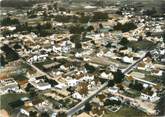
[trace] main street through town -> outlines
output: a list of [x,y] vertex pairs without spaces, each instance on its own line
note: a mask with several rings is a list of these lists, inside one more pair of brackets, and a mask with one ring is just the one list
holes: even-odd
[[[69,110],[68,109],[67,116],[70,117],[71,116],[78,111],[88,102],[94,97],[108,86],[109,82],[110,81],[106,81],[100,88],[97,88],[99,89],[95,91],[79,103],[75,106]],[[142,57],[135,62],[130,65],[125,69],[121,72],[124,74],[127,74],[128,73],[140,62],[144,59],[149,52],[148,50]]]

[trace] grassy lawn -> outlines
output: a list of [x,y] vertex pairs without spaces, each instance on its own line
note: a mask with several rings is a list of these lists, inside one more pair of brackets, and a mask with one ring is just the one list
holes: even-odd
[[12,102],[16,101],[22,97],[27,97],[30,95],[26,94],[4,94],[6,95],[1,95],[0,98],[0,109],[3,109],[10,110],[10,106],[8,104]]
[[128,46],[133,48],[136,49],[141,50],[148,49],[148,47],[150,47],[154,45],[153,43],[147,40],[143,40],[141,41],[133,41],[129,42]]
[[128,107],[123,107],[117,112],[109,112],[104,115],[104,117],[145,117],[148,116],[144,113],[138,110]]
[[34,63],[34,65],[41,69],[43,69],[43,65],[50,64],[54,62],[55,61],[53,61],[49,59],[45,60],[47,61],[36,63]]

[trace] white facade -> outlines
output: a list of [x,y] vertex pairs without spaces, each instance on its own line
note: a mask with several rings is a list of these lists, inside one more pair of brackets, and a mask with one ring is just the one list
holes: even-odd
[[31,63],[39,61],[43,61],[47,59],[46,58],[48,57],[48,54],[43,54],[45,55],[35,55],[26,61],[29,61],[27,62]]
[[113,86],[115,87],[111,87],[107,90],[111,93],[114,94],[118,92],[118,87],[117,87]]
[[67,85],[72,87],[76,86],[79,82],[78,80],[72,79],[74,80],[69,80],[67,83]]
[[29,83],[35,87],[36,88],[40,90],[44,90],[52,88],[51,87],[51,85],[43,80],[44,79],[40,79],[36,80],[34,77],[33,79],[29,80]]
[[158,97],[156,93],[153,93],[153,95],[149,95],[142,93],[141,92],[141,96],[140,96],[142,100],[147,100],[153,102],[157,101],[157,99],[158,101],[160,97]]
[[126,56],[122,58],[122,61],[126,63],[133,63],[133,57],[130,58]]
[[72,97],[76,99],[82,100],[83,99],[82,95],[77,92],[73,94],[72,93]]
[[30,115],[28,111],[22,108],[20,110],[21,113],[27,115],[29,117]]

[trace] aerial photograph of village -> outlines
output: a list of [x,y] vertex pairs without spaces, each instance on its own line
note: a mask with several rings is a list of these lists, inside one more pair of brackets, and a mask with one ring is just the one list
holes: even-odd
[[165,117],[165,0],[0,0],[0,92],[0,117]]

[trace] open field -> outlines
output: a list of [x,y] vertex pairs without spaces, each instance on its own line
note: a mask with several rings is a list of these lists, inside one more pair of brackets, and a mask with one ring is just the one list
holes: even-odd
[[148,116],[144,113],[138,110],[134,109],[130,107],[123,107],[117,112],[109,112],[104,115],[104,117],[146,117]]
[[28,97],[28,94],[4,94],[6,95],[1,95],[0,98],[0,109],[3,109],[10,110],[10,106],[8,104],[12,102],[17,101],[19,99],[23,97]]

